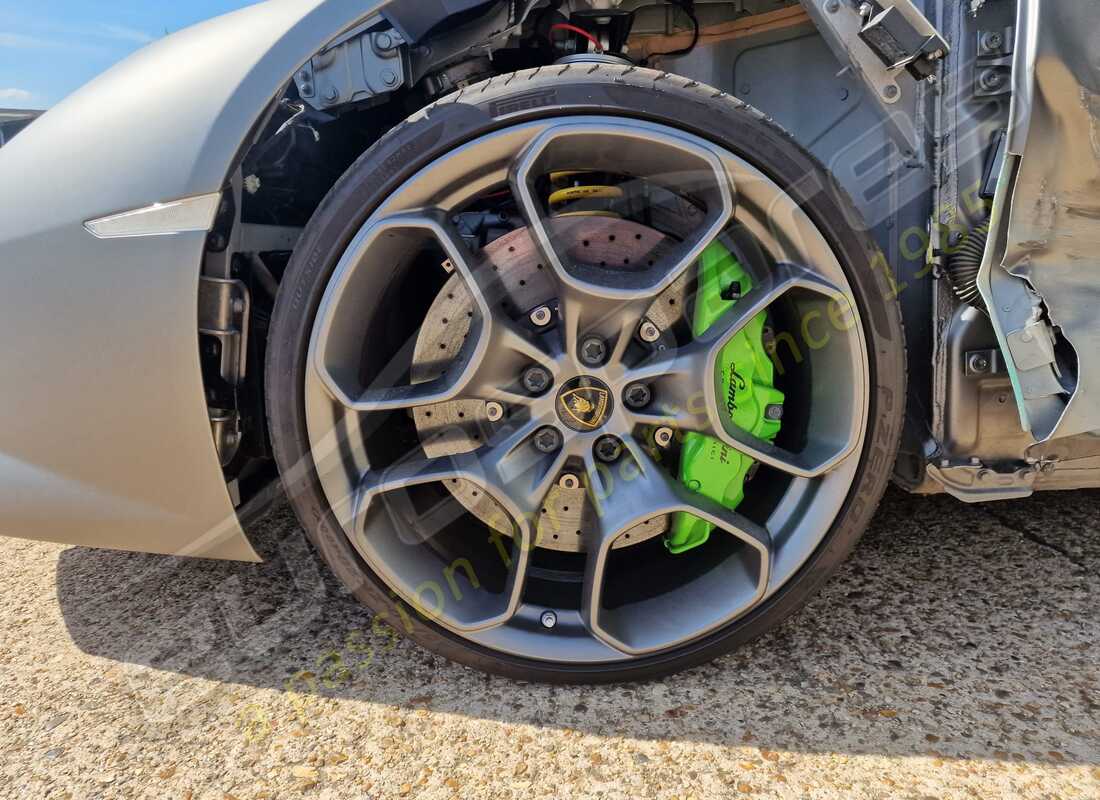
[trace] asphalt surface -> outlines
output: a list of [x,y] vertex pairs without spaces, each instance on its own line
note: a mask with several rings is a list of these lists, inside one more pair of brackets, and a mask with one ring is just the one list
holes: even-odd
[[1100,578],[1100,492],[1061,493],[984,507],[892,492],[852,560],[803,613],[755,643],[717,662],[659,682],[607,687],[550,687],[512,682],[457,667],[372,624],[370,617],[325,576],[285,507],[268,516],[264,528],[281,555],[263,566],[190,561],[0,539],[0,797],[319,798],[718,798],[723,797],[1100,798]]

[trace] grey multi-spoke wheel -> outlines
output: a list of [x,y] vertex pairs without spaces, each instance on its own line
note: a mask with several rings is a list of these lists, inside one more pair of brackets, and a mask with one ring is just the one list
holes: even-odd
[[816,162],[758,113],[699,85],[644,70],[590,65],[521,73],[474,87],[426,109],[389,134],[350,169],[317,212],[293,257],[274,312],[267,381],[273,443],[291,499],[319,549],[345,583],[392,625],[448,657],[519,678],[611,681],[653,675],[708,659],[763,631],[799,606],[850,550],[881,496],[892,463],[904,398],[903,341],[898,312],[848,201]]

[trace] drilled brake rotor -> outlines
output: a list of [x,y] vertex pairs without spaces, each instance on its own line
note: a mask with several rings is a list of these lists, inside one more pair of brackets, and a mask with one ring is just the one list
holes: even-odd
[[[594,217],[549,219],[551,234],[569,260],[617,270],[643,269],[660,258],[669,246],[663,233],[628,220]],[[456,272],[445,282],[423,321],[415,348],[411,377],[413,384],[433,379],[455,357],[467,335],[475,305],[462,279]],[[506,296],[500,309],[520,320],[555,297],[555,282],[540,260],[527,228],[516,229],[485,246],[483,252],[497,273]],[[493,431],[482,401],[460,400],[413,409],[413,418],[427,458],[436,458],[476,450]],[[577,488],[552,487],[544,501],[536,532],[538,546],[560,551],[583,552],[584,533],[597,521],[581,475]],[[446,487],[461,504],[484,523],[506,535],[512,535],[508,517],[499,504],[466,480],[447,481]],[[681,316],[688,278],[686,273],[653,302],[647,317],[665,331]],[[668,516],[660,516],[635,527],[616,541],[615,547],[631,546],[665,533],[669,524]]]

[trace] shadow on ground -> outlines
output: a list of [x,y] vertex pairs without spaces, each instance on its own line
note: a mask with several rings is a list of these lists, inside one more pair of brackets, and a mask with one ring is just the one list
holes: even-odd
[[278,508],[265,520],[265,535],[278,545],[280,556],[263,565],[194,561],[74,548],[62,552],[58,565],[58,595],[65,621],[75,644],[90,655],[233,684],[321,694],[342,701],[411,705],[478,718],[576,729],[600,735],[742,744],[775,750],[918,755],[1100,764],[1100,707],[1097,696],[1100,613],[1100,492],[1055,493],[993,506],[968,506],[946,497],[919,498],[891,491],[853,558],[806,609],[773,633],[707,666],[649,684],[602,687],[556,687],[518,684],[450,664],[405,640],[395,641],[331,580],[315,559],[287,508]]

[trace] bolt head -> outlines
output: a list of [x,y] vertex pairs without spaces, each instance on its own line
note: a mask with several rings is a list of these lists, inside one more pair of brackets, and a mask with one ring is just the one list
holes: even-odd
[[982,72],[979,78],[979,83],[983,89],[991,90],[1000,87],[1003,81],[1003,77],[1002,73],[995,69],[987,69]]
[[765,418],[772,421],[777,421],[782,420],[784,408],[782,404],[768,404],[765,409]]
[[555,612],[547,610],[543,612],[540,617],[540,622],[544,628],[551,629],[555,627],[557,623],[557,616]]
[[989,359],[979,354],[975,354],[970,357],[969,365],[972,372],[977,373],[985,373],[990,367]]
[[626,406],[635,410],[644,408],[649,405],[652,399],[652,391],[648,385],[639,382],[628,385],[624,391],[623,395],[623,399]]
[[545,426],[537,431],[533,438],[533,442],[536,449],[543,453],[553,453],[560,449],[563,441],[561,432],[551,426]]
[[504,407],[498,402],[490,401],[485,404],[485,410],[486,418],[491,422],[496,422],[503,418],[504,414]]
[[580,488],[580,483],[579,479],[575,474],[569,473],[563,473],[559,479],[558,484],[561,489],[570,490],[574,490]]
[[669,427],[659,427],[654,434],[654,440],[657,445],[662,448],[665,448],[671,445],[674,437],[674,431]]
[[650,343],[656,342],[660,337],[661,333],[659,328],[649,320],[644,320],[639,328],[638,335],[643,342]]
[[552,314],[551,310],[548,306],[544,305],[532,311],[530,315],[530,319],[533,324],[539,327],[544,327],[550,323],[552,318]]
[[522,383],[525,389],[532,394],[538,395],[544,393],[550,386],[552,382],[552,377],[550,373],[546,368],[539,366],[532,366],[525,370],[522,377]]
[[599,438],[596,442],[594,448],[594,453],[599,460],[605,463],[612,463],[618,460],[621,455],[623,450],[623,446],[621,442],[617,437],[610,435],[606,435]]
[[392,70],[387,68],[382,70],[380,76],[382,81],[386,86],[393,87],[399,82],[396,73]]
[[580,357],[582,362],[586,365],[591,367],[600,366],[604,363],[607,357],[607,344],[602,338],[595,336],[589,336],[584,339],[580,346]]
[[828,0],[825,5],[825,10],[829,13],[835,13],[839,10],[840,6],[839,0]]

